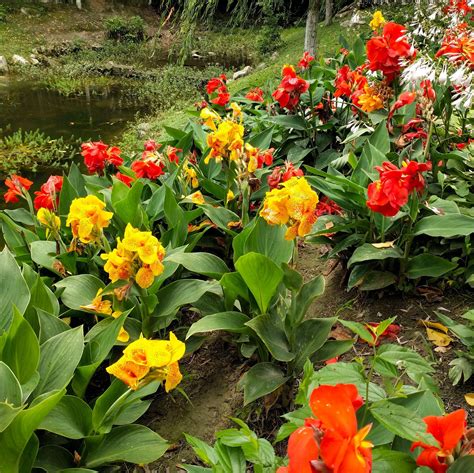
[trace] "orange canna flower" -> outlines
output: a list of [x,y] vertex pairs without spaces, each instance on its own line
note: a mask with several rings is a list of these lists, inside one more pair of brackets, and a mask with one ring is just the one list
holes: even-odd
[[5,203],[15,203],[19,201],[19,197],[23,197],[25,192],[27,192],[33,183],[33,182],[27,179],[17,175],[12,175],[11,177],[6,179],[5,184],[8,189],[4,195]]
[[419,446],[423,449],[417,459],[418,466],[426,466],[432,469],[434,473],[445,473],[449,467],[453,452],[463,437],[466,431],[466,412],[461,409],[444,416],[429,416],[424,418],[427,428],[427,432],[433,435],[440,446],[438,447],[427,445],[422,442],[413,442],[411,449],[413,450]]

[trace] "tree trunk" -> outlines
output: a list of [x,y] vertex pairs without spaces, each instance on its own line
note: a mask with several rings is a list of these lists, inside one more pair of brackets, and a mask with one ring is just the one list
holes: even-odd
[[305,36],[305,42],[304,49],[312,55],[316,55],[317,41],[317,29],[319,21],[319,13],[321,4],[321,0],[310,0],[308,10],[306,23]]
[[333,0],[326,0],[325,3],[325,25],[328,26],[332,23],[333,13]]

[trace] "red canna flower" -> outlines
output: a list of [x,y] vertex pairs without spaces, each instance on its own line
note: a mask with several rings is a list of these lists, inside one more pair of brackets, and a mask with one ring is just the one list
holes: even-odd
[[154,140],[150,139],[144,143],[144,150],[146,151],[153,152],[158,150],[161,146],[161,144],[157,144]]
[[39,191],[35,191],[34,208],[37,210],[41,208],[45,208],[49,210],[54,210],[58,208],[59,202],[59,198],[63,183],[63,176],[51,175],[45,183],[41,186]]
[[433,435],[438,443],[438,447],[427,445],[422,442],[414,442],[411,447],[412,451],[419,446],[423,449],[417,459],[417,466],[426,466],[432,469],[434,473],[445,473],[449,468],[448,458],[452,455],[454,450],[465,434],[467,425],[466,420],[466,412],[461,409],[444,416],[429,416],[424,418],[427,428],[427,432]]
[[275,167],[271,175],[266,178],[271,190],[275,188],[282,182],[286,182],[293,177],[300,177],[304,174],[302,170],[294,167],[293,163],[287,161],[284,166],[279,166]]
[[468,14],[474,10],[468,5],[467,0],[450,0],[448,5],[442,10],[446,13],[455,13],[460,14],[464,16]]
[[117,172],[115,175],[116,178],[121,181],[129,187],[130,187],[135,178],[128,175],[124,174],[120,172]]
[[23,197],[25,192],[27,192],[33,183],[33,182],[27,179],[17,175],[11,175],[11,177],[5,180],[5,184],[8,189],[4,195],[5,203],[15,203],[19,201],[19,197]]
[[368,66],[370,70],[375,71],[380,70],[390,82],[400,72],[401,68],[400,60],[415,57],[415,51],[408,42],[405,35],[406,30],[405,27],[397,23],[389,22],[384,27],[382,36],[375,36],[368,41],[366,47],[369,64]]
[[306,50],[303,54],[303,56],[298,63],[298,67],[302,69],[307,69],[310,65],[310,64],[315,58],[307,51]]
[[472,70],[474,67],[474,34],[468,30],[466,23],[457,25],[456,29],[451,29],[447,31],[443,40],[441,47],[434,57],[446,56],[451,62],[457,64],[463,62],[468,62]]
[[321,196],[318,206],[316,210],[316,214],[318,217],[324,215],[342,215],[342,211],[341,207],[332,200],[325,196]]
[[149,152],[145,151],[143,154],[141,159],[133,162],[131,168],[135,173],[138,178],[147,178],[153,180],[164,174],[163,167],[164,169],[164,164],[160,162],[154,153]]
[[423,96],[431,100],[431,101],[435,101],[436,99],[436,93],[432,86],[431,80],[427,79],[423,81],[421,81],[420,86],[423,91]]
[[414,92],[410,92],[406,91],[408,92],[402,92],[397,100],[393,105],[390,110],[388,116],[388,121],[390,121],[396,111],[404,106],[409,105],[415,101],[416,97],[416,93]]
[[[401,327],[396,324],[390,324],[380,336],[379,334],[378,340],[376,344],[378,346],[381,340],[393,341],[397,340],[398,334],[400,333]],[[374,322],[370,322],[366,324],[368,329],[372,336],[375,342],[376,337],[374,331],[381,324]],[[374,343],[368,344],[373,345]]]
[[81,153],[84,158],[84,162],[90,174],[99,173],[97,174],[102,174],[106,165],[118,166],[123,164],[123,160],[120,156],[121,150],[117,147],[110,147],[101,141],[97,142],[90,142],[81,144],[82,151]]
[[177,164],[179,163],[179,156],[176,154],[183,151],[184,150],[180,149],[170,146],[168,146],[167,151],[167,155],[169,159],[170,162],[173,162]]
[[298,103],[301,95],[309,89],[309,82],[296,75],[295,69],[291,66],[286,65],[283,69],[282,74],[283,77],[276,91],[272,93],[273,98],[279,102],[280,107],[290,110],[294,109]]
[[263,90],[257,87],[252,89],[245,95],[245,99],[251,100],[257,102],[264,102],[264,94]]
[[225,87],[225,86],[227,79],[225,75],[226,74],[222,74],[218,77],[215,77],[210,79],[207,84],[206,87],[207,92],[209,95],[213,93],[218,89],[223,86]]
[[290,437],[288,447],[289,465],[277,471],[281,473],[309,473],[320,472],[343,473],[370,473],[372,464],[372,444],[365,439],[370,430],[371,424],[366,426],[359,430],[357,426],[356,412],[363,404],[363,399],[359,396],[356,386],[351,384],[339,384],[335,386],[322,385],[313,391],[310,398],[310,408],[317,419],[306,419],[305,426],[298,429]]
[[211,103],[222,106],[225,106],[230,100],[230,93],[228,93],[227,87],[224,85],[218,88],[217,91],[217,97],[211,100]]

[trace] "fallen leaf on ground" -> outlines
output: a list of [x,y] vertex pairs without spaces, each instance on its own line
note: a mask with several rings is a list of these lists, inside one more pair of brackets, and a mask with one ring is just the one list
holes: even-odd
[[344,340],[349,340],[353,339],[353,337],[352,333],[347,330],[343,327],[338,325],[337,327],[330,332],[329,337],[339,341]]
[[440,323],[427,320],[422,320],[421,322],[425,327],[437,330],[446,334],[447,334],[449,329],[444,325]]
[[428,339],[435,345],[438,347],[447,347],[453,340],[450,336],[445,333],[432,329],[427,327],[426,330]]
[[474,406],[474,393],[468,393],[464,396],[468,405],[473,406]]

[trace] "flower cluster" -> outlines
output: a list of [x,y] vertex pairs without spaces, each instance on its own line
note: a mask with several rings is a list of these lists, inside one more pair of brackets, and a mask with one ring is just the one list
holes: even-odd
[[48,239],[51,235],[54,239],[58,239],[59,231],[61,226],[61,222],[60,218],[49,209],[45,207],[40,207],[37,213],[37,218],[40,224],[46,228],[46,236]]
[[131,168],[138,178],[147,178],[153,180],[164,174],[164,161],[158,152],[160,145],[155,143],[152,139],[144,143],[144,150],[140,159],[135,161],[131,164]]
[[282,79],[279,85],[272,95],[274,99],[278,101],[281,108],[285,108],[289,110],[293,110],[299,102],[300,96],[308,90],[309,86],[309,82],[298,76],[293,66],[289,65],[284,65],[282,72]]
[[257,102],[264,102],[264,93],[262,89],[258,87],[256,87],[250,90],[249,91],[245,96],[246,99]]
[[316,193],[310,186],[304,177],[293,177],[282,184],[280,188],[276,188],[266,193],[263,208],[259,214],[271,225],[287,225],[288,227],[285,237],[288,241],[298,237],[302,237],[308,234],[317,219],[316,212],[318,201],[318,197]]
[[474,32],[468,28],[467,24],[463,23],[456,26],[456,27],[448,30],[445,35],[441,47],[436,54],[436,57],[445,56],[452,62],[459,65],[461,63],[466,62],[471,69],[474,69]]
[[115,167],[119,166],[123,164],[123,159],[120,157],[121,151],[118,147],[108,145],[100,141],[98,142],[90,142],[81,144],[82,150],[81,154],[84,158],[84,162],[90,174],[98,173],[99,175],[103,174],[105,167],[108,165]]
[[380,175],[380,179],[368,185],[368,196],[367,205],[372,211],[380,213],[385,216],[391,217],[397,214],[401,207],[407,203],[410,194],[416,190],[419,194],[423,191],[425,183],[421,173],[431,169],[431,162],[421,163],[413,161],[405,161],[400,169],[389,162],[384,162],[383,165],[376,168]]
[[89,195],[82,198],[76,198],[72,201],[65,225],[71,228],[74,240],[78,240],[84,244],[90,244],[99,242],[103,234],[103,229],[107,227],[110,223],[113,213],[105,210],[106,204],[94,195]]
[[166,393],[175,388],[182,380],[178,362],[183,356],[185,352],[185,344],[177,339],[171,331],[169,341],[165,340],[152,340],[141,338],[133,342],[124,349],[123,355],[118,361],[106,368],[108,373],[119,379],[133,390],[154,380],[165,381]]
[[109,274],[109,278],[113,282],[120,280],[129,281],[132,277],[141,288],[149,288],[153,282],[155,277],[160,275],[164,269],[162,262],[165,255],[165,250],[159,241],[151,232],[141,231],[135,228],[131,224],[127,224],[125,231],[123,240],[117,237],[117,246],[113,251],[101,255],[101,258],[105,260],[104,270]]
[[6,203],[17,203],[20,197],[24,198],[26,194],[30,188],[32,186],[33,182],[27,179],[17,175],[13,175],[5,180],[5,184],[8,190],[4,195],[4,199]]
[[322,385],[313,391],[310,398],[310,406],[315,418],[306,418],[305,425],[293,432],[289,439],[288,448],[289,466],[278,468],[277,473],[311,473],[315,471],[341,473],[370,473],[372,469],[372,445],[366,438],[371,428],[370,424],[358,430],[356,412],[363,404],[363,399],[359,396],[356,386],[352,384],[339,384],[335,386]]
[[392,81],[401,70],[401,59],[407,59],[414,58],[416,53],[414,49],[407,40],[405,27],[396,23],[390,22],[385,24],[381,35],[372,37],[367,43],[366,50],[367,48],[368,68],[372,71],[381,71],[388,81]]
[[210,159],[215,159],[218,163],[225,159],[225,160],[236,161],[241,158],[244,146],[243,135],[244,137],[244,129],[243,125],[232,120],[228,119],[225,119],[219,123],[215,130],[207,135],[207,144],[210,148],[210,152],[205,159],[205,164],[209,163]]
[[211,99],[211,103],[221,106],[225,106],[230,100],[230,93],[229,93],[226,85],[227,79],[224,73],[219,76],[220,77],[211,78],[208,82],[206,86],[207,95],[211,96],[213,94],[217,95]]
[[267,167],[273,163],[273,153],[275,149],[271,148],[262,152],[259,148],[254,147],[247,142],[245,145],[245,155],[247,163],[247,168],[249,173],[252,173],[259,169],[263,168],[264,163]]
[[369,24],[369,25],[373,31],[377,30],[381,27],[383,27],[386,23],[386,21],[381,11],[376,11],[374,14],[372,19]]
[[467,447],[464,452],[459,446],[466,433],[466,412],[461,409],[444,416],[429,416],[424,418],[428,433],[432,434],[439,446],[428,445],[422,442],[416,442],[412,444],[412,451],[421,446],[422,451],[418,456],[416,461],[418,466],[425,466],[431,469],[435,473],[446,473],[450,465],[454,460],[453,456],[456,449],[460,454],[473,455],[473,444],[465,446]]
[[[114,311],[112,308],[112,301],[104,299],[103,289],[99,289],[97,292],[95,297],[90,304],[81,307],[81,309],[92,312],[108,316],[112,316],[113,318],[117,318],[123,313],[120,311]],[[117,340],[124,343],[128,342],[129,338],[129,334],[122,326],[118,335]]]
[[307,51],[305,51],[302,57],[298,63],[298,67],[302,69],[308,69],[315,58]]
[[51,175],[45,183],[41,186],[39,191],[35,191],[34,208],[37,210],[43,208],[51,210],[57,210],[59,203],[59,194],[62,188],[63,182],[63,176]]
[[304,173],[301,169],[294,167],[293,163],[286,161],[284,166],[276,166],[268,177],[267,180],[270,189],[274,189],[278,187],[280,183],[285,182],[289,180],[294,177],[302,177]]

